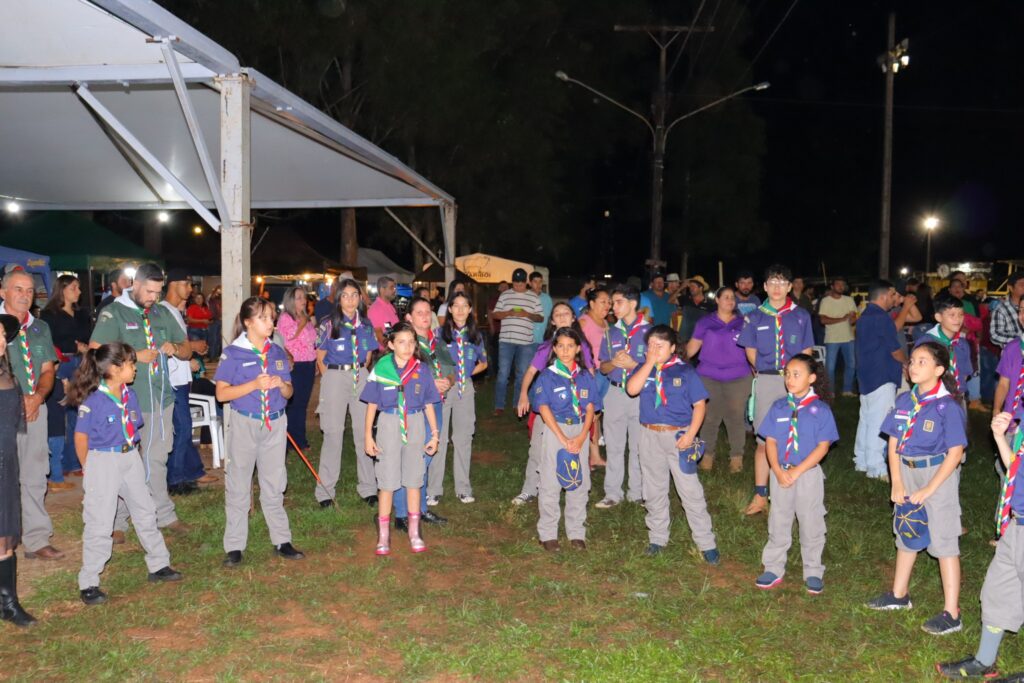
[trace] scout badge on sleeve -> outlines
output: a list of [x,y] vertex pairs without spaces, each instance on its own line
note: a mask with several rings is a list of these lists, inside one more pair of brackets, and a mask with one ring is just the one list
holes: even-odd
[[559,483],[566,491],[572,491],[577,489],[583,482],[582,471],[579,455],[570,453],[565,449],[560,449],[556,456],[556,476]]
[[930,543],[930,536],[926,509],[923,504],[919,505],[910,502],[909,498],[905,498],[903,503],[895,505],[895,530],[909,550],[917,552],[926,549]]
[[[693,442],[689,448],[678,450],[679,458],[679,464],[681,471],[685,474],[696,474],[698,463],[705,454],[705,441],[697,437]],[[677,431],[675,437],[677,441],[683,436],[684,431]]]

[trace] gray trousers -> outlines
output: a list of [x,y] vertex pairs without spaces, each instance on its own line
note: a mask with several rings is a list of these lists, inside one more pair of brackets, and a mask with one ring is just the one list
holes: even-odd
[[[169,495],[167,485],[167,461],[173,446],[173,426],[172,422],[173,404],[156,413],[143,413],[144,425],[139,431],[140,443],[143,461],[148,457],[150,475],[148,486],[156,507],[157,525],[162,528],[174,523],[178,520],[174,504]],[[129,510],[123,500],[118,502],[114,525],[115,530],[126,531],[128,527]]]
[[[538,537],[541,542],[558,539],[558,527],[561,516],[560,495],[563,490],[557,479],[556,470],[557,453],[562,447],[554,433],[545,427],[540,455],[538,500],[539,516],[537,527]],[[580,456],[583,482],[576,490],[565,492],[565,526],[566,536],[571,540],[586,540],[586,510],[591,483],[590,478],[588,442],[584,441]],[[572,425],[561,424],[560,429],[567,438],[575,437],[581,432],[582,424]]]
[[341,475],[341,461],[346,415],[351,415],[357,483],[356,489],[359,496],[364,498],[376,494],[378,489],[374,469],[373,459],[365,453],[365,427],[366,405],[358,399],[366,384],[369,373],[362,367],[358,385],[353,388],[351,371],[329,370],[321,377],[319,404],[317,410],[324,435],[320,456],[318,473],[324,486],[316,485],[315,494],[318,501],[330,500],[336,497],[336,487]]
[[1024,527],[1012,519],[1010,524],[998,543],[994,557],[988,568],[980,596],[982,609],[982,623],[987,626],[992,626],[1008,631],[1017,632],[1024,623]]
[[[961,530],[961,509],[959,497],[959,485],[961,470],[959,466],[932,495],[925,501],[924,506],[927,514],[930,543],[926,550],[933,558],[959,557],[959,538]],[[942,464],[920,468],[910,468],[901,462],[900,468],[903,485],[907,496],[927,486]],[[902,538],[896,531],[896,521],[894,516],[893,526],[897,549],[910,552],[903,542]]]
[[[525,471],[524,481],[520,495],[537,496],[539,488],[540,466],[541,455],[543,448],[544,433],[547,428],[538,414],[534,421],[528,453],[528,459]],[[590,470],[589,465],[585,468]]]
[[111,534],[119,499],[125,503],[133,521],[137,537],[144,550],[148,571],[152,573],[170,565],[170,556],[163,537],[157,526],[156,507],[152,496],[146,484],[144,466],[136,450],[126,453],[89,450],[83,480],[84,495],[83,508],[82,566],[78,576],[79,589],[99,586],[101,573],[111,556],[112,548]]
[[743,456],[746,436],[745,415],[746,401],[750,394],[752,378],[748,376],[728,382],[721,382],[704,377],[701,378],[709,395],[705,420],[702,426],[701,435],[706,443],[706,454],[714,457],[716,449],[720,425],[723,421],[726,427],[730,456]]
[[672,480],[680,499],[693,539],[699,550],[704,551],[716,548],[716,541],[702,486],[696,474],[684,474],[679,467],[679,459],[675,431],[661,432],[641,428],[640,451],[640,463],[643,474],[643,495],[647,512],[645,519],[649,532],[649,543],[666,546],[669,539],[670,517],[669,485]]
[[276,546],[292,541],[288,517],[283,504],[284,493],[287,487],[287,473],[285,463],[286,448],[287,418],[283,415],[271,421],[271,429],[267,431],[261,420],[247,417],[230,410],[226,434],[225,491],[226,522],[223,545],[226,552],[245,549],[247,545],[248,527],[248,515],[251,505],[253,472],[257,469],[260,492],[260,504],[269,532],[271,543]]
[[47,491],[47,475],[49,471],[49,460],[47,430],[48,411],[46,404],[41,404],[37,419],[27,423],[27,431],[23,434],[17,434],[16,441],[19,464],[19,475],[22,521],[22,541],[26,551],[34,552],[48,545],[53,532],[52,522],[45,508],[45,498]]
[[422,488],[426,471],[424,445],[426,433],[425,415],[420,411],[407,415],[407,436],[406,443],[402,444],[399,416],[393,413],[381,412],[377,419],[376,443],[381,453],[374,461],[377,480],[382,491],[395,491],[401,488],[418,489]]
[[453,471],[456,495],[472,495],[472,487],[470,481],[470,472],[472,449],[472,441],[476,426],[475,391],[472,381],[467,379],[466,386],[460,399],[456,388],[452,388],[445,398],[443,405],[443,418],[441,428],[440,446],[430,467],[427,493],[431,496],[441,496],[443,492],[443,481],[448,450],[449,430],[451,434],[451,442],[454,448]]
[[628,396],[620,387],[610,386],[605,397],[602,423],[605,442],[607,463],[604,483],[605,497],[619,502],[623,496],[623,485],[627,467],[626,456],[627,436],[629,444],[628,477],[628,487],[627,500],[636,502],[642,498],[642,473],[639,460],[640,443],[642,430],[639,419],[639,398]]
[[[767,415],[772,405],[777,399],[785,397],[787,393],[784,380],[781,374],[764,372],[757,375],[753,390],[754,398],[754,413],[753,428],[756,436],[762,422]],[[757,435],[757,444],[763,444],[764,440]]]
[[804,580],[813,577],[822,578],[825,570],[822,559],[826,536],[824,496],[824,475],[821,466],[815,466],[801,475],[792,487],[782,488],[773,470],[770,474],[770,492],[772,504],[769,511],[768,528],[768,541],[762,552],[762,560],[765,570],[780,577],[785,574],[787,554],[792,542],[792,525],[795,517],[799,525],[799,534]]

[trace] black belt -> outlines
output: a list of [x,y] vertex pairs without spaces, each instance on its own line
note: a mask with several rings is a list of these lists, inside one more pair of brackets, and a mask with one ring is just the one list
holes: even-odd
[[626,382],[620,382],[610,381],[610,384],[615,387],[621,388],[625,386]]
[[341,370],[345,371],[350,370],[358,366],[354,364],[326,364],[327,370]]
[[139,442],[133,442],[132,444],[124,443],[118,446],[102,447],[97,447],[88,449],[101,452],[107,452],[128,453],[138,448]]

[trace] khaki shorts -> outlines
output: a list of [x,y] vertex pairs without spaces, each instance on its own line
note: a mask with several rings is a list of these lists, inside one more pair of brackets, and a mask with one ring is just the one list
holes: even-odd
[[[786,389],[784,379],[779,373],[759,373],[754,383],[754,417],[753,424],[755,435],[757,435],[762,422],[767,415],[773,403],[777,400],[786,396]],[[757,436],[757,443],[765,443],[761,437]]]

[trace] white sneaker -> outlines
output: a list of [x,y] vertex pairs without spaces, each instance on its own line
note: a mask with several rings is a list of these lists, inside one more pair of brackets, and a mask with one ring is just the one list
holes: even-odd
[[469,494],[458,494],[457,499],[461,502],[465,504],[474,503],[475,501],[475,497]]
[[602,509],[609,509],[619,505],[621,501],[612,499],[607,497],[595,504],[595,508]]
[[522,506],[527,504],[535,500],[537,496],[521,493],[513,498],[511,501],[513,505],[518,506]]
[[436,507],[439,503],[439,496],[427,496],[427,507]]

